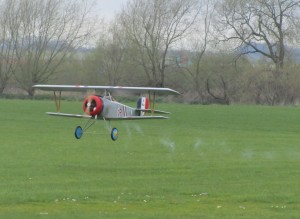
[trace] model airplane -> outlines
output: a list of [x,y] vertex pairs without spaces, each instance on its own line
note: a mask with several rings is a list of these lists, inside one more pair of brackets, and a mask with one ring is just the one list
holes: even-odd
[[[166,119],[169,117],[163,116],[156,116],[155,113],[160,114],[169,114],[169,112],[162,111],[154,109],[156,94],[169,95],[180,94],[180,93],[169,88],[141,87],[130,87],[108,86],[92,86],[70,85],[34,85],[33,88],[48,91],[54,91],[54,98],[57,112],[47,112],[48,115],[78,118],[85,118],[89,119],[83,128],[81,126],[77,126],[75,130],[75,135],[76,139],[80,139],[85,131],[94,124],[97,119],[103,119],[104,121],[117,120],[126,120],[149,119]],[[102,95],[91,95],[86,97],[83,102],[83,109],[84,113],[83,115],[77,114],[60,113],[60,103],[62,91],[66,91],[85,92],[89,91],[98,92],[102,92]],[[122,93],[135,94],[139,94],[139,95],[147,93],[149,98],[141,96],[137,102],[137,108],[133,108],[118,102],[112,97],[112,94],[124,94]],[[118,138],[118,128],[110,128],[111,139],[115,142]]]

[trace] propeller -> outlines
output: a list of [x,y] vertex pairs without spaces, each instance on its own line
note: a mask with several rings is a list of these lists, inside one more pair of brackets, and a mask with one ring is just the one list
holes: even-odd
[[103,108],[103,101],[99,96],[93,95],[85,98],[83,104],[83,111],[88,115],[94,116],[98,115],[102,112]]

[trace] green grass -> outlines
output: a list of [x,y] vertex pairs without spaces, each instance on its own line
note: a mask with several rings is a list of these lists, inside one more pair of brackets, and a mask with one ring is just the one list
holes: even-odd
[[[79,124],[83,125],[86,120],[51,117],[43,113],[55,109],[52,101],[16,100],[0,100],[0,218],[300,218],[300,196],[300,109],[296,107],[232,106],[206,106],[171,104],[158,104],[158,108],[172,112],[170,120],[134,121],[114,122],[110,125],[118,127],[120,135],[118,141],[112,142],[103,120],[99,121],[79,141],[74,138],[74,128]],[[81,113],[81,102],[66,102],[63,103],[63,112]]]

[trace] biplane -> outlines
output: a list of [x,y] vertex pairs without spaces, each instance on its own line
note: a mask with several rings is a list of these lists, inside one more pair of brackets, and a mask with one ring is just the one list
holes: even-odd
[[[116,127],[111,128],[110,123],[111,120],[132,120],[155,119],[169,119],[163,114],[169,114],[169,112],[158,110],[155,109],[155,101],[156,95],[177,95],[181,93],[169,88],[143,87],[131,87],[109,86],[93,86],[71,85],[34,85],[33,88],[48,91],[52,91],[54,95],[54,99],[56,108],[56,112],[47,112],[48,115],[76,118],[84,118],[88,119],[83,127],[79,126],[75,127],[75,138],[80,140],[84,132],[94,124],[96,120],[104,120],[105,122],[109,121],[110,136],[113,141],[117,140],[119,135]],[[84,112],[83,114],[76,114],[62,113],[60,112],[61,104],[61,96],[63,91],[76,92],[86,92],[101,93],[101,95],[97,94],[89,95],[84,99],[82,107]],[[126,105],[118,102],[112,96],[121,94],[127,94],[140,95],[137,101],[137,107],[135,108]]]

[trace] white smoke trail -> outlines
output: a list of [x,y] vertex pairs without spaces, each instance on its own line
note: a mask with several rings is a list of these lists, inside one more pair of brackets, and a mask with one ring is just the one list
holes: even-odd
[[142,129],[138,124],[134,124],[134,127],[137,132],[138,133],[142,135],[143,137],[144,135],[144,133]]
[[175,142],[172,141],[168,138],[164,138],[166,139],[161,139],[160,143],[161,141],[161,145],[162,144],[167,147],[170,151],[174,152],[175,148]]
[[251,160],[254,156],[255,155],[253,151],[249,150],[245,150],[241,152],[241,154],[242,158],[247,160]]
[[203,143],[201,139],[196,139],[196,141],[193,146],[194,146],[194,149],[198,149]]
[[144,132],[141,127],[141,126],[135,123],[124,123],[124,126],[126,130],[127,135],[130,137],[133,135],[137,134],[136,133],[140,135],[144,136]]
[[125,128],[128,136],[131,137],[132,135],[131,129],[127,123],[124,123]]

